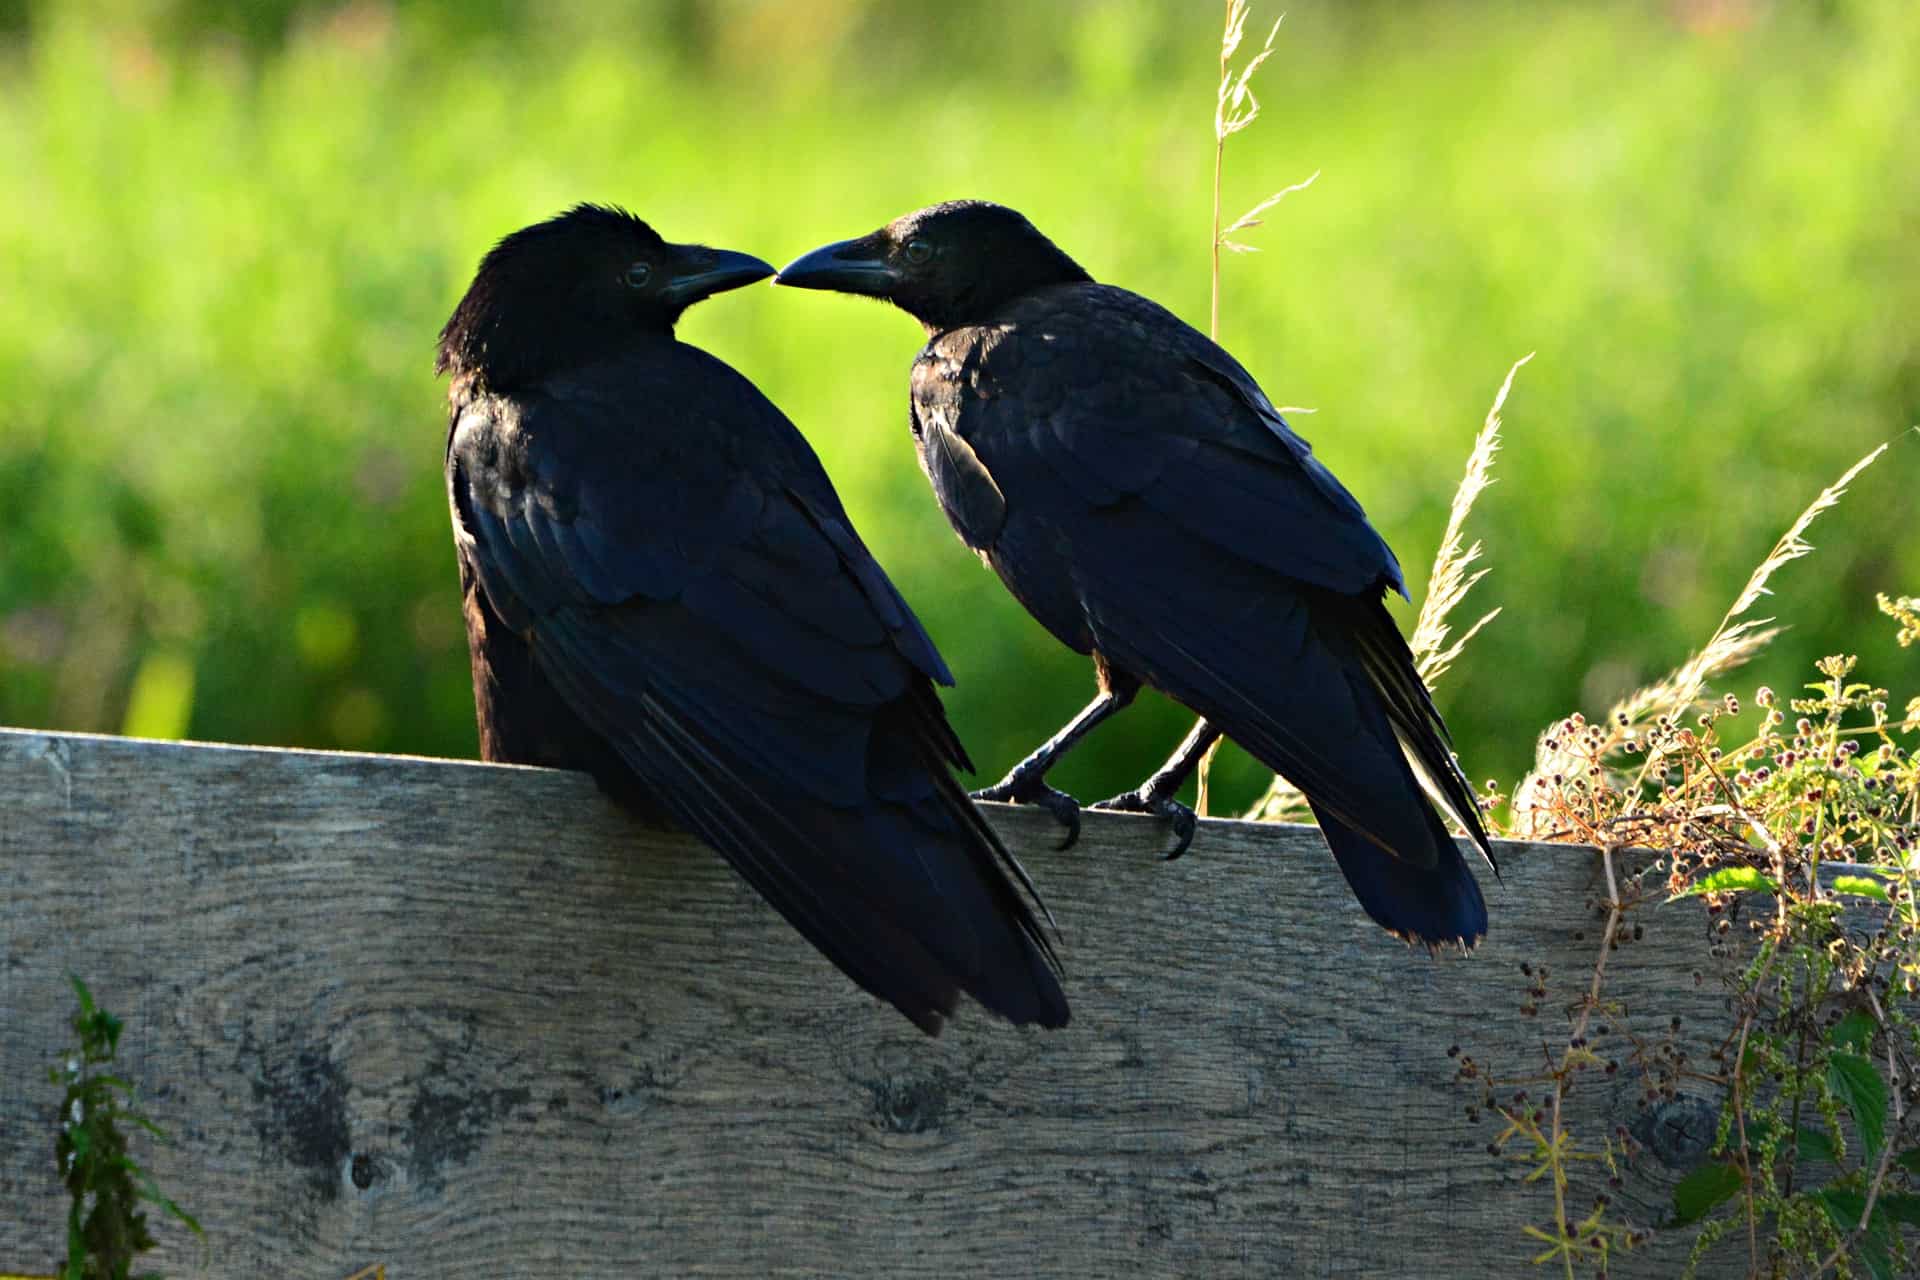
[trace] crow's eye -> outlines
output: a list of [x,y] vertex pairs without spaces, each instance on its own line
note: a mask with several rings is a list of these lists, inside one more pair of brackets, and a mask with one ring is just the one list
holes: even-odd
[[626,270],[623,277],[624,282],[629,288],[640,289],[646,286],[652,274],[652,269],[649,263],[643,261],[632,263]]
[[907,262],[913,265],[925,265],[934,255],[933,246],[926,240],[917,238],[907,242],[904,248],[904,256]]

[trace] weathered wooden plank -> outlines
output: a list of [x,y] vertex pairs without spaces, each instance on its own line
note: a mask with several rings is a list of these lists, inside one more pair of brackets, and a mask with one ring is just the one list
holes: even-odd
[[[51,1269],[64,1207],[50,1158],[57,1103],[43,1071],[68,1038],[71,970],[127,1021],[124,1064],[175,1145],[141,1147],[161,1183],[206,1224],[210,1273],[339,1279],[376,1261],[394,1278],[491,1275],[1291,1275],[1532,1274],[1519,1224],[1543,1217],[1541,1192],[1483,1150],[1492,1131],[1467,1121],[1448,1046],[1520,1069],[1566,1026],[1557,1007],[1523,1018],[1522,959],[1572,983],[1592,962],[1595,858],[1567,847],[1507,845],[1489,941],[1470,958],[1411,952],[1365,922],[1311,829],[1211,821],[1186,859],[1164,865],[1157,821],[1090,813],[1080,846],[1059,854],[1044,816],[992,807],[1061,919],[1074,1024],[1062,1033],[1015,1032],[970,1009],[936,1042],[846,983],[702,846],[630,825],[579,775],[444,761],[169,744],[7,730],[0,742],[0,1268]],[[1705,951],[1698,905],[1644,911],[1647,940],[1620,950],[1610,991],[1650,1033],[1684,1017],[1682,1040],[1695,1054],[1726,1015],[1717,982],[1693,979]],[[1624,1070],[1575,1096],[1575,1122],[1593,1135],[1638,1117],[1639,1084]],[[1645,1156],[1621,1196],[1644,1223],[1660,1219],[1677,1169]],[[168,1273],[198,1274],[203,1255],[182,1231],[163,1231]],[[1624,1274],[1670,1275],[1677,1255],[1662,1241]]]

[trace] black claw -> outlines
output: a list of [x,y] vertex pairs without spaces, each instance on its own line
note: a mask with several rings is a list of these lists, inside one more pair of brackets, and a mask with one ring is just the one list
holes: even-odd
[[1170,821],[1176,840],[1173,850],[1163,856],[1163,861],[1172,861],[1184,855],[1192,843],[1197,827],[1197,817],[1190,807],[1166,797],[1153,797],[1150,788],[1143,787],[1094,804],[1092,808],[1102,810],[1142,813],[1166,818]]
[[1018,769],[996,784],[970,793],[971,798],[978,800],[1037,805],[1047,810],[1067,832],[1056,848],[1059,852],[1071,848],[1079,838],[1081,827],[1079,802],[1072,796],[1048,785],[1041,774],[1022,777]]
[[1191,846],[1197,829],[1197,818],[1192,808],[1168,800],[1167,805],[1176,812],[1166,814],[1171,820],[1176,840],[1175,848],[1164,856],[1163,861],[1173,861],[1183,856]]
[[1066,830],[1064,837],[1055,847],[1059,851],[1065,851],[1076,843],[1081,831],[1080,805],[1072,796],[1049,787],[1046,792],[1032,801],[1046,808]]

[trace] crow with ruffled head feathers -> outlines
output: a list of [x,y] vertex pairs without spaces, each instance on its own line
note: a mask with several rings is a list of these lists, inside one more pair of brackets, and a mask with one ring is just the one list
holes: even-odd
[[921,462],[954,529],[1050,633],[1094,661],[1099,696],[1055,736],[978,797],[1044,804],[1075,834],[1078,804],[1044,779],[1059,757],[1148,684],[1198,712],[1202,719],[1164,767],[1139,787],[1096,806],[1162,814],[1174,823],[1177,857],[1193,837],[1194,815],[1172,798],[1207,747],[1223,733],[1304,792],[1356,897],[1375,920],[1410,941],[1469,945],[1486,932],[1486,908],[1474,877],[1415,774],[1421,773],[1491,863],[1491,850],[1473,793],[1451,755],[1445,727],[1381,598],[1388,589],[1406,594],[1401,568],[1356,501],[1293,431],[1244,368],[1215,343],[1145,297],[1098,282],[1013,209],[964,200],[915,211],[864,237],[823,246],[782,269],[775,283],[885,298],[920,320],[929,339],[911,369],[911,422]]
[[781,412],[733,368],[673,336],[680,313],[701,299],[772,275],[771,266],[745,254],[666,242],[637,217],[586,204],[505,238],[489,253],[441,335],[438,371],[451,375],[446,472],[484,759],[583,770],[636,816],[685,828],[709,844],[840,969],[932,1034],[965,993],[1015,1024],[1065,1025],[1069,1014],[1025,875],[955,781],[952,769],[970,767],[932,686],[952,680],[930,640],[855,532],[815,454]]

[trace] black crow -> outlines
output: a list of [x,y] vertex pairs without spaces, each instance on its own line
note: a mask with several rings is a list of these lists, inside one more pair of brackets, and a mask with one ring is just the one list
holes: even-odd
[[1165,766],[1137,789],[1096,806],[1162,814],[1175,824],[1177,857],[1192,839],[1194,814],[1172,798],[1204,750],[1223,732],[1303,791],[1362,906],[1380,924],[1411,941],[1470,944],[1485,933],[1486,909],[1476,881],[1415,775],[1416,767],[1491,862],[1491,851],[1472,791],[1451,755],[1446,730],[1382,601],[1387,588],[1406,594],[1400,566],[1352,496],[1292,431],[1244,368],[1214,342],[1147,298],[1094,280],[1016,211],[991,203],[963,200],[911,212],[872,234],[809,252],[780,272],[775,283],[886,298],[921,322],[929,338],[911,369],[911,422],[921,462],[954,529],[1055,638],[1094,661],[1100,695],[1053,738],[978,797],[1046,804],[1075,834],[1077,802],[1046,784],[1045,771],[1091,728],[1129,703],[1144,682],[1203,717]]
[[1033,887],[951,774],[970,765],[932,687],[952,678],[925,632],[855,532],[816,456],[789,420],[735,369],[673,336],[678,316],[701,299],[772,275],[771,266],[745,254],[666,242],[642,221],[618,209],[585,205],[504,238],[489,254],[440,336],[437,371],[451,374],[446,472],[484,759],[583,770],[637,816],[676,824],[705,840],[847,976],[935,1035],[963,990],[1012,1023],[1062,1027],[1069,1018],[1050,944],[1017,886]]

